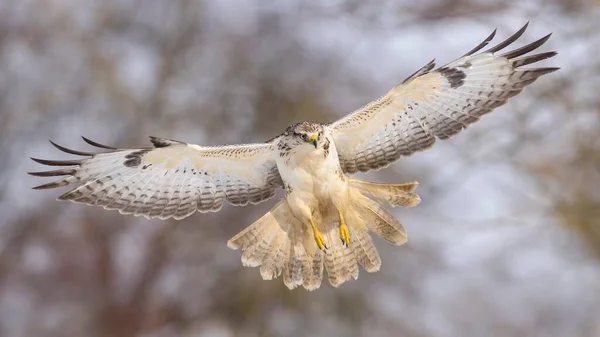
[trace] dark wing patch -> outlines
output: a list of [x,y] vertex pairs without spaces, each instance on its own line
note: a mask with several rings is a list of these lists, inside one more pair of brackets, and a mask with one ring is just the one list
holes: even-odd
[[440,73],[447,79],[450,84],[451,88],[454,89],[458,88],[464,84],[464,80],[466,76],[465,72],[457,68],[460,67],[467,68],[467,65],[461,65],[454,68],[441,68],[437,70]]
[[126,155],[125,157],[127,160],[122,164],[127,167],[136,167],[140,165],[141,163],[141,159],[145,154],[151,150],[152,149],[144,149],[137,151]]
[[154,146],[155,148],[159,148],[166,147],[172,145],[183,144],[187,144],[187,143],[175,140],[150,136],[150,140]]

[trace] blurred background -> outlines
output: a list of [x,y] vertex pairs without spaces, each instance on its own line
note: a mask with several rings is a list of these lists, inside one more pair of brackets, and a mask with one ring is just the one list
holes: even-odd
[[[366,1],[103,0],[0,0],[0,336],[107,336],[169,337],[174,336],[523,336],[600,337],[600,6],[597,1],[568,0],[492,1],[488,0]],[[380,181],[420,181],[421,204],[418,208],[393,210],[409,230],[409,242],[400,248],[376,239],[384,263],[379,274],[366,274],[336,289],[325,282],[319,291],[288,290],[280,279],[263,282],[258,269],[241,267],[240,252],[227,249],[226,241],[269,209],[275,201],[248,208],[226,207],[218,214],[196,214],[182,221],[150,220],[53,200],[61,191],[33,191],[29,188],[46,181],[25,174],[43,169],[27,158],[67,159],[47,142],[48,138],[68,147],[88,150],[79,135],[120,148],[149,146],[148,134],[206,145],[242,142],[259,142],[279,134],[287,125],[301,120],[332,121],[380,95],[435,57],[441,65],[467,52],[497,27],[499,42],[529,21],[530,27],[517,46],[554,32],[541,51],[557,50],[560,55],[543,63],[563,69],[540,79],[521,94],[461,134],[367,177]]]

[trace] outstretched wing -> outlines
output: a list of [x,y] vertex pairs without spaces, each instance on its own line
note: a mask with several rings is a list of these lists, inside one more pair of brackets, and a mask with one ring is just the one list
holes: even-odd
[[530,84],[542,75],[558,70],[560,68],[521,68],[522,66],[555,56],[555,51],[525,56],[546,42],[550,34],[530,44],[500,55],[495,54],[519,38],[527,28],[526,24],[522,29],[506,40],[486,51],[475,54],[489,43],[495,35],[496,30],[480,44],[464,56],[433,71],[434,61],[426,65],[399,85],[390,90],[387,94],[332,124],[334,138],[342,169],[348,173],[363,172],[388,166],[402,155],[406,156],[432,146],[437,138],[445,139],[456,134],[469,125],[479,120],[481,116],[506,103],[509,98],[518,94],[526,85]]
[[68,167],[59,170],[28,173],[35,176],[67,176],[56,181],[35,187],[33,189],[45,189],[77,184],[74,188],[60,196],[58,200],[68,200],[85,204],[102,206],[106,209],[116,209],[125,214],[143,215],[149,218],[157,217],[163,219],[171,217],[180,219],[190,215],[197,210],[201,212],[218,211],[225,202],[235,205],[242,205],[264,201],[274,196],[276,188],[282,185],[280,176],[275,163],[272,143],[223,146],[217,147],[204,147],[181,142],[151,137],[154,148],[138,149],[118,149],[99,144],[84,138],[87,143],[105,150],[101,153],[90,153],[71,150],[53,143],[58,149],[71,154],[87,157],[79,160],[60,161],[46,160],[31,158],[36,162],[46,165]]

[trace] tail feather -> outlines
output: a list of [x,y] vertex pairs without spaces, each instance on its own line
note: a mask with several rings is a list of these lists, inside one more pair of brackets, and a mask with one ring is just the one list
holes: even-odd
[[289,263],[284,265],[284,283],[288,288],[292,289],[301,285],[308,290],[313,290],[320,287],[322,279],[323,267],[322,269],[323,263],[319,256],[312,256],[308,254],[300,241],[290,249]]
[[[335,283],[331,281],[331,275],[328,269],[328,273],[330,277],[330,283],[336,287],[342,283],[350,279],[350,278],[357,279],[359,271],[355,253],[353,247],[346,247],[339,235],[339,223],[334,221],[331,225],[332,227],[330,231],[337,248],[336,262],[339,266],[338,274],[336,278],[337,282]],[[351,216],[347,216],[349,220],[354,218]]]
[[258,238],[260,239],[257,244],[243,251],[242,256],[242,263],[244,266],[255,267],[261,265],[268,255],[270,251],[276,232],[277,222],[271,221],[264,225],[264,229],[261,234],[263,236]]
[[294,289],[295,288],[303,283],[303,276],[302,272],[303,268],[303,261],[305,258],[303,250],[293,243],[290,247],[288,257],[288,263],[284,263],[283,280],[284,284],[290,289]]
[[339,237],[338,227],[336,222],[332,222],[327,229],[327,237],[328,249],[325,255],[325,266],[327,270],[329,281],[335,288],[350,278],[350,272],[346,267],[347,262],[345,258],[346,257],[345,250],[350,250],[350,248],[345,247],[342,243]]
[[302,267],[301,284],[305,286],[312,283],[313,276],[312,271],[312,257],[311,257],[307,254],[303,245],[301,244],[299,248],[297,249],[301,250],[300,257],[301,255]]
[[286,232],[280,231],[275,234],[270,251],[260,267],[260,271],[262,278],[266,280],[270,280],[277,277],[281,274],[283,263],[278,263],[281,259],[280,255],[285,246],[285,243],[288,242]]
[[407,232],[401,223],[393,216],[377,203],[362,195],[362,201],[359,206],[363,209],[362,215],[364,216],[367,227],[377,235],[385,240],[398,245],[404,244],[407,240]]
[[356,280],[358,278],[359,274],[359,270],[356,255],[353,248],[351,247],[345,247],[344,252],[345,252],[344,259],[346,261],[346,265],[345,268],[348,273],[349,276]]
[[273,241],[278,233],[278,224],[271,212],[269,212],[228,241],[227,246],[233,249],[235,249],[242,247],[242,265],[247,266],[254,267],[262,264],[267,257],[271,250]]
[[310,231],[303,231],[303,237],[300,245],[304,251],[303,258],[304,256],[302,267],[302,286],[308,290],[314,290],[320,287],[322,282],[324,265],[323,256],[323,252],[317,248],[312,235]]
[[292,289],[302,285],[309,290],[313,290],[319,287],[322,279],[322,269],[318,270],[319,275],[315,275],[312,263],[313,261],[313,256],[308,253],[305,247],[303,237],[307,233],[299,228],[293,225],[289,233],[291,242],[288,259],[288,262],[284,264],[283,280],[285,285],[290,289]]
[[351,225],[350,230],[352,238],[351,245],[355,253],[357,261],[367,272],[371,273],[379,271],[381,264],[381,260],[377,250],[373,243],[369,233],[365,230],[355,229]]
[[280,242],[277,249],[273,250],[267,259],[261,266],[261,275],[263,279],[268,280],[279,277],[283,272],[284,267],[286,262],[288,261],[290,241],[285,232],[280,232]]
[[413,192],[418,186],[418,182],[396,183],[378,183],[365,181],[354,178],[350,178],[349,181],[350,185],[356,188],[365,194],[381,202],[394,206],[412,207],[418,205],[421,200],[419,196]]
[[261,265],[260,272],[263,279],[268,280],[276,278],[284,272],[284,266],[288,263],[289,259],[291,242],[289,232],[292,229],[293,225],[286,220],[285,215],[288,214],[289,210],[283,201],[273,207],[273,209],[267,213],[272,215],[276,222],[274,239],[270,248],[270,251],[268,255]]
[[237,234],[233,237],[227,242],[227,246],[232,249],[236,250],[242,247],[247,247],[253,244],[258,241],[260,233],[264,230],[262,224],[265,219],[273,215],[269,212],[249,226]]
[[324,266],[323,256],[324,254],[322,251],[318,250],[314,254],[311,266],[312,276],[309,280],[309,282],[304,281],[304,287],[308,290],[314,290],[320,287],[322,282]]
[[301,247],[302,243],[299,239],[301,234],[296,226],[290,226],[289,230],[287,233],[289,238],[290,244],[288,248],[288,253],[283,265],[283,280],[285,285],[290,289],[295,288],[303,283],[303,261],[307,259],[305,255],[304,247]]

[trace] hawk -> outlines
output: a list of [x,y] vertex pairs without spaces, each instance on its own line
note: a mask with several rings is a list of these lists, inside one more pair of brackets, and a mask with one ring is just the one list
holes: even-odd
[[551,34],[524,46],[504,53],[498,53],[520,37],[526,29],[527,24],[511,37],[486,51],[480,52],[493,38],[496,31],[464,56],[434,70],[434,61],[430,62],[381,97],[331,124],[304,122],[289,126],[282,134],[263,143],[219,146],[201,146],[173,140],[150,137],[153,147],[138,149],[118,149],[83,138],[89,144],[102,150],[94,153],[73,150],[51,143],[60,150],[84,158],[64,161],[31,158],[39,164],[64,167],[56,170],[29,173],[34,176],[62,176],[57,180],[33,188],[44,189],[73,185],[72,189],[57,198],[117,210],[122,213],[161,219],[182,219],[196,212],[216,212],[226,203],[238,206],[260,203],[275,196],[277,189],[285,189],[285,196],[267,213],[228,241],[229,248],[242,249],[241,259],[244,266],[259,267],[263,279],[272,279],[282,275],[284,284],[291,289],[301,286],[311,291],[320,287],[325,268],[331,284],[336,287],[359,274],[359,263],[368,273],[380,270],[381,259],[371,239],[370,231],[393,244],[401,245],[407,241],[406,229],[382,205],[414,207],[421,199],[414,192],[418,182],[394,183],[379,183],[360,180],[349,175],[383,168],[400,158],[431,147],[437,139],[446,139],[456,134],[493,109],[502,105],[539,77],[560,69],[547,67],[527,68],[522,67],[554,56],[555,52],[529,54],[547,41]]

